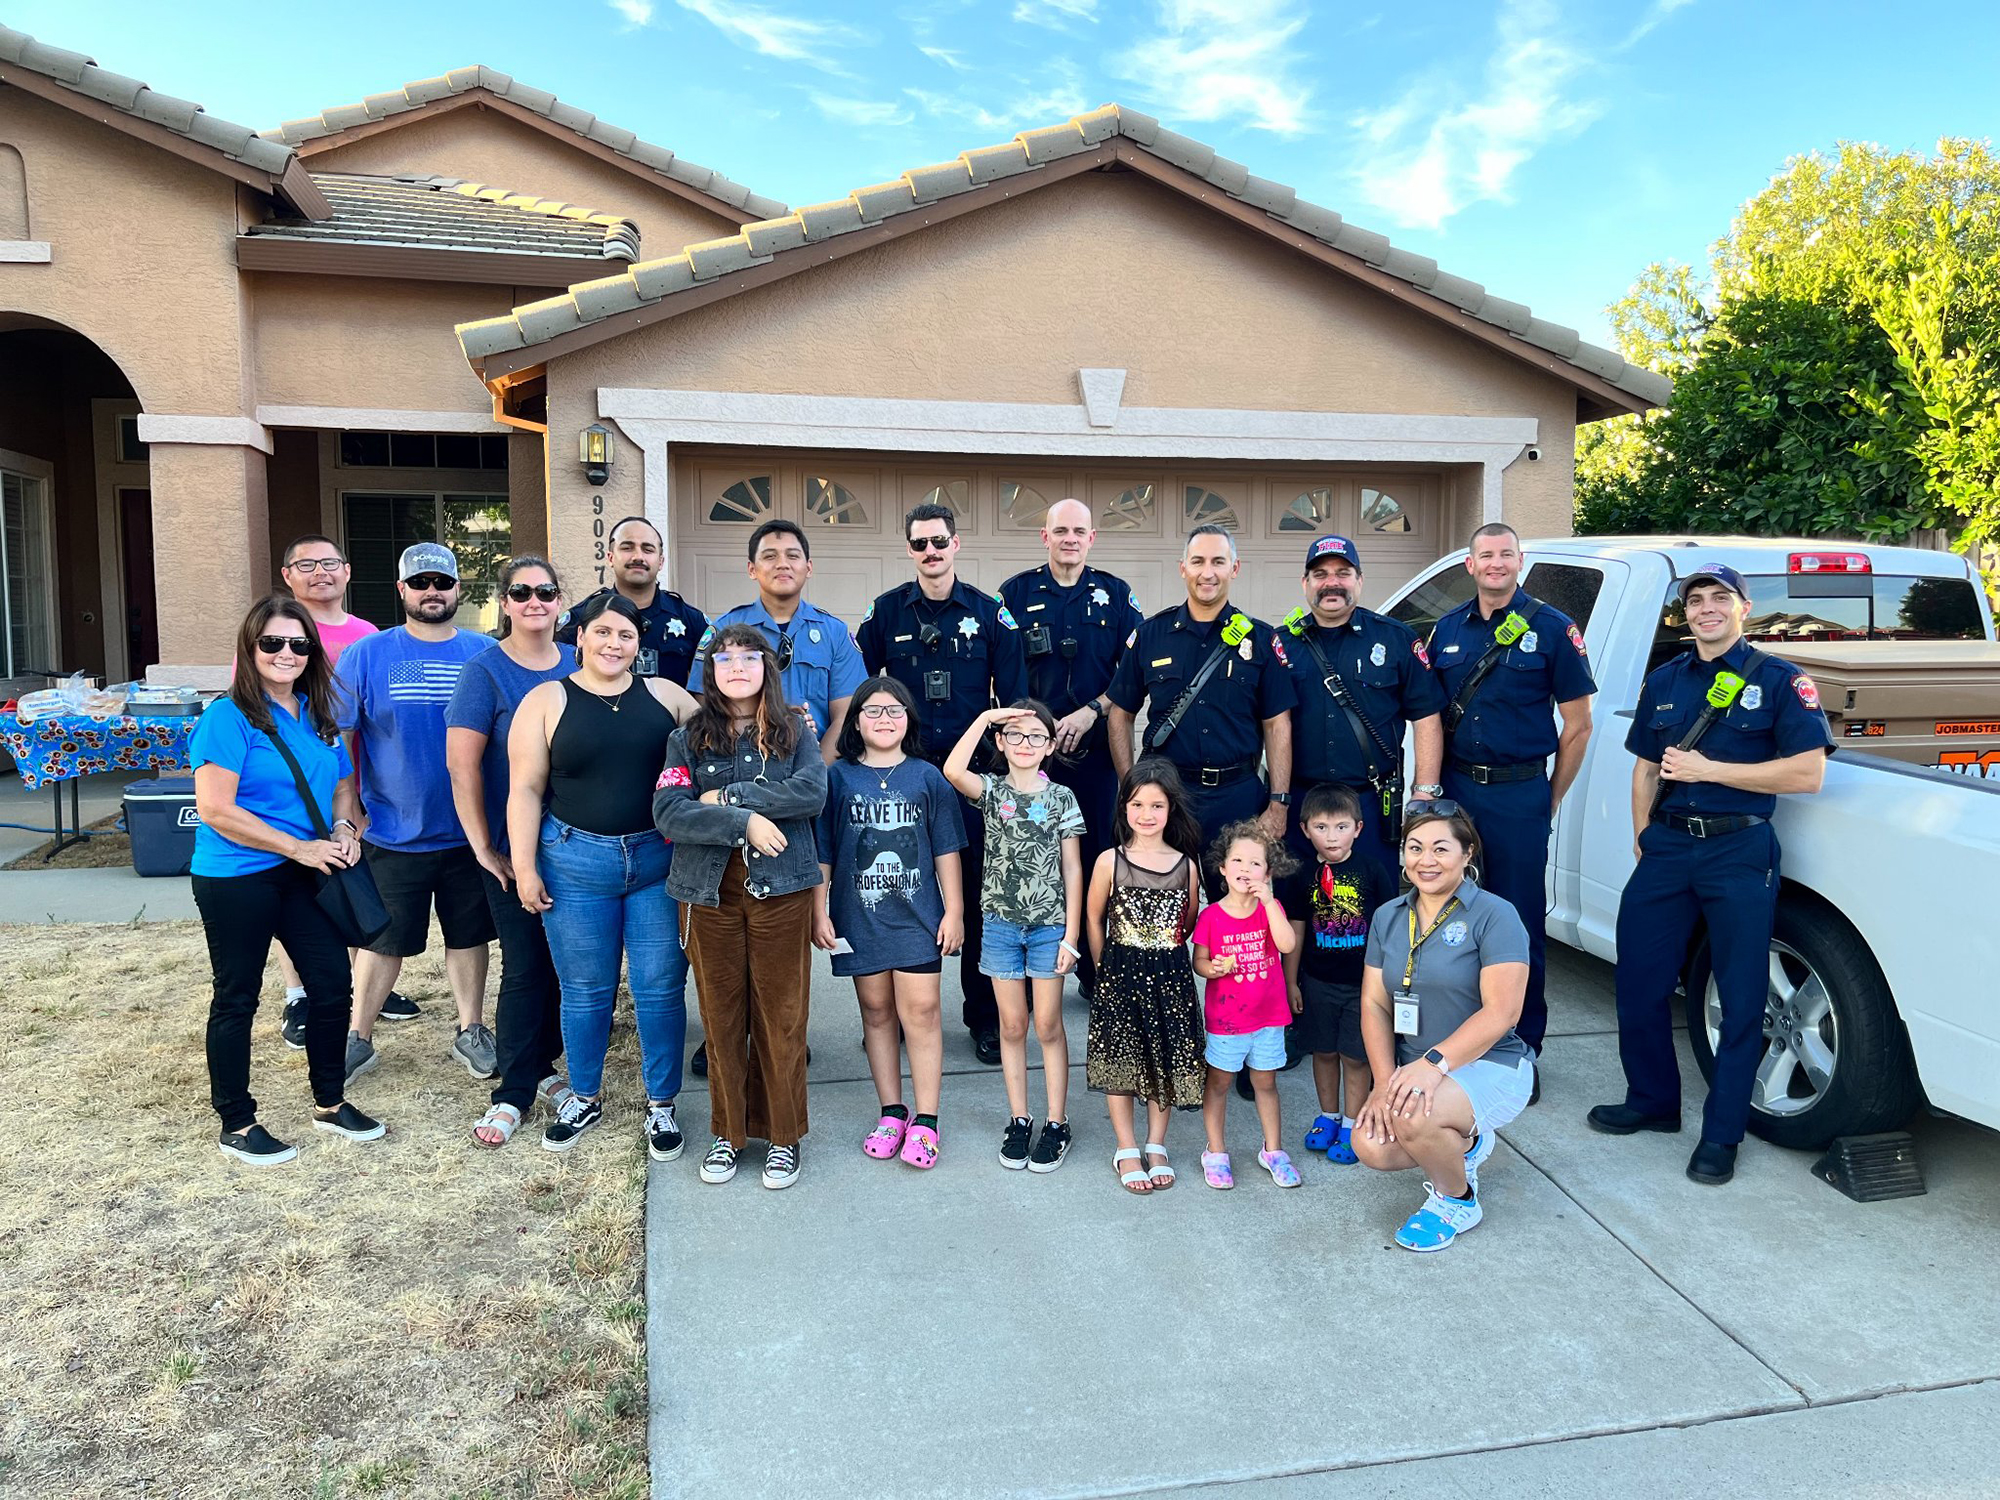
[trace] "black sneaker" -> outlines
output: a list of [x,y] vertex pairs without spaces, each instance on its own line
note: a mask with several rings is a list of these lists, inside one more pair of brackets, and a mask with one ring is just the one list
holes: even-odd
[[1001,1060],[999,1036],[996,1027],[988,1026],[973,1029],[971,1035],[976,1059],[986,1066],[998,1066]]
[[308,1007],[308,997],[302,996],[294,1000],[287,1000],[284,1006],[282,1026],[283,1041],[288,1048],[295,1051],[303,1051],[306,1045],[305,1035]]
[[999,1155],[1000,1164],[1011,1170],[1018,1170],[1028,1166],[1030,1142],[1033,1131],[1033,1120],[1025,1117],[1015,1117],[1009,1121],[1004,1133]]
[[260,1124],[253,1124],[243,1132],[222,1132],[218,1140],[221,1153],[245,1165],[256,1167],[275,1165],[295,1160],[297,1147],[275,1140]]
[[1044,1174],[1057,1170],[1063,1162],[1071,1142],[1071,1132],[1066,1122],[1047,1121],[1027,1163],[1028,1171]]
[[685,1142],[677,1123],[674,1101],[661,1103],[649,1103],[646,1130],[649,1157],[654,1160],[668,1162],[678,1159],[683,1153]]
[[383,1124],[343,1101],[333,1113],[327,1114],[314,1110],[313,1128],[357,1141],[371,1141],[381,1139],[387,1130]]
[[696,1077],[704,1078],[708,1077],[708,1060],[705,1042],[698,1046],[690,1061],[689,1070]]
[[379,1019],[393,1023],[417,1019],[422,1013],[417,1005],[399,992],[392,990],[385,999]]
[[546,1130],[542,1142],[544,1149],[557,1152],[565,1151],[575,1144],[582,1134],[599,1122],[602,1116],[601,1100],[573,1094],[562,1105],[555,1120]]

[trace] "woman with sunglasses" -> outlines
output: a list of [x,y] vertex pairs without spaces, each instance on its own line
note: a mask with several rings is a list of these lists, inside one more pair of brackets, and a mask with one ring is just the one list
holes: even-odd
[[1481,848],[1472,820],[1457,803],[1440,799],[1414,805],[1404,821],[1402,855],[1411,889],[1377,909],[1367,940],[1362,983],[1362,1029],[1374,1086],[1358,1116],[1351,1141],[1360,1163],[1385,1172],[1421,1167],[1427,1175],[1425,1203],[1395,1234],[1397,1244],[1416,1253],[1442,1250],[1483,1220],[1477,1171],[1494,1149],[1496,1133],[1526,1108],[1535,1079],[1532,1054],[1515,1031],[1527,986],[1529,949],[1526,928],[1510,902],[1479,889],[1470,874]]
[[[360,812],[353,765],[336,727],[335,686],[312,618],[294,599],[279,594],[254,604],[239,629],[230,692],[206,710],[189,741],[199,815],[191,887],[204,927],[214,980],[205,1042],[213,1106],[221,1120],[220,1150],[245,1166],[267,1166],[294,1160],[298,1150],[266,1131],[249,1088],[250,1034],[273,938],[293,956],[308,991],[304,1036],[315,1128],[361,1142],[380,1139],[385,1127],[344,1100],[344,1041],[352,980],[345,940],[316,902],[321,872],[353,865],[361,858],[356,828]],[[316,807],[309,809],[286,753],[302,774]]]
[[708,1044],[713,1143],[699,1170],[703,1182],[723,1184],[735,1176],[739,1154],[752,1135],[770,1142],[762,1179],[765,1188],[785,1189],[798,1178],[800,1139],[808,1128],[805,1079],[813,891],[822,881],[814,829],[827,793],[827,770],[816,740],[786,701],[771,642],[753,626],[732,625],[716,631],[702,654],[703,688],[698,710],[673,737],[653,805],[654,819],[677,849],[668,889],[689,907],[689,944]]
[[687,961],[681,942],[679,913],[666,885],[673,852],[652,824],[651,801],[673,732],[695,707],[687,691],[670,680],[636,675],[642,627],[639,609],[622,595],[606,592],[586,601],[570,614],[577,631],[575,673],[536,687],[522,700],[509,734],[508,830],[518,906],[542,919],[560,990],[561,1029],[571,1084],[541,1142],[549,1151],[566,1151],[602,1118],[602,1077],[622,959],[633,1001],[647,1105],[645,1133],[651,1158],[669,1162],[681,1154],[685,1143],[675,1113],[684,1050]]
[[487,1109],[471,1132],[480,1146],[496,1148],[506,1144],[541,1091],[558,1110],[568,1092],[554,1075],[555,1060],[563,1053],[559,987],[543,923],[522,907],[516,895],[506,819],[509,784],[508,737],[519,705],[537,686],[572,674],[578,666],[575,649],[553,640],[563,597],[554,568],[541,556],[523,555],[508,561],[499,574],[502,619],[498,644],[467,663],[446,709],[446,756],[455,807],[480,872],[502,955],[496,1012],[497,1081]]

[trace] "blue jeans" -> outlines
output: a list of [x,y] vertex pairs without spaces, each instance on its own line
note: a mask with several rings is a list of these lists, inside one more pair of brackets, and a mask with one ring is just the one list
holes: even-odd
[[540,834],[536,865],[553,904],[543,919],[561,990],[561,1026],[571,1088],[586,1096],[599,1095],[622,957],[627,960],[647,1098],[658,1102],[675,1098],[681,1086],[686,1024],[685,996],[688,962],[680,940],[678,905],[668,897],[665,885],[672,849],[656,830],[615,837],[590,834],[546,816]]

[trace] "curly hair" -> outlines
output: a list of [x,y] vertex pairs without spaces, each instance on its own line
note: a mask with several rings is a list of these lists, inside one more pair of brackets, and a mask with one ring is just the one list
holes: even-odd
[[1255,819],[1245,819],[1226,825],[1210,845],[1207,853],[1209,868],[1219,875],[1232,847],[1239,841],[1248,841],[1256,844],[1263,850],[1266,860],[1268,878],[1273,881],[1291,875],[1299,868],[1299,862],[1282,839],[1268,834]]

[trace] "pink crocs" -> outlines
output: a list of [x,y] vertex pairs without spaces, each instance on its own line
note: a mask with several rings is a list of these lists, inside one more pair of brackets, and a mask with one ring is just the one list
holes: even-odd
[[865,1154],[871,1158],[885,1160],[895,1157],[903,1140],[907,1122],[903,1119],[884,1114],[865,1139],[862,1148]]
[[934,1167],[938,1159],[939,1138],[936,1132],[928,1126],[916,1125],[909,1128],[900,1156],[903,1162],[921,1170],[928,1170]]

